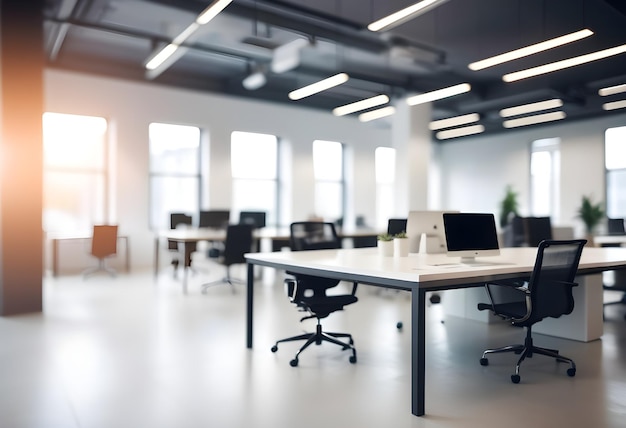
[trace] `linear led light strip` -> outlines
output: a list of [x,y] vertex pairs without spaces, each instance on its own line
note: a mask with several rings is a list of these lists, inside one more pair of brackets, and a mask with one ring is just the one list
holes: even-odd
[[458,128],[448,130],[440,131],[435,134],[437,139],[446,139],[453,138],[481,133],[485,130],[484,126],[479,124],[480,125],[474,125]]
[[479,114],[475,113],[470,114],[462,115],[439,120],[433,121],[430,122],[429,127],[430,130],[437,130],[471,123],[476,122],[480,120]]
[[317,82],[293,91],[288,94],[288,97],[292,100],[298,100],[342,84],[349,80],[349,76],[345,73],[340,73],[335,75]]
[[602,107],[605,110],[613,110],[622,108],[626,108],[626,100],[619,100],[621,101],[616,101],[603,104]]
[[463,83],[449,87],[425,93],[413,96],[406,99],[408,105],[412,106],[437,100],[453,96],[467,92],[471,91],[471,85],[467,83]]
[[209,22],[229,5],[234,0],[215,0],[202,12],[198,16],[195,21],[176,37],[171,43],[167,45],[146,63],[145,68],[149,70],[154,70],[162,64],[173,55],[183,42],[201,26]]
[[385,29],[389,29],[408,20],[416,17],[441,4],[448,0],[424,0],[419,2],[369,24],[367,28],[371,31],[379,31]]
[[336,108],[332,110],[333,115],[338,116],[342,116],[373,107],[388,103],[390,98],[386,95],[379,95],[373,97],[349,104],[341,106]]
[[558,99],[553,99],[544,101],[511,107],[500,110],[499,115],[502,117],[508,117],[520,115],[538,111],[561,107],[563,106],[562,100]]
[[553,39],[546,40],[546,41],[531,45],[515,50],[471,63],[468,66],[471,70],[476,71],[480,70],[531,55],[569,43],[588,37],[594,34],[590,29],[584,29],[579,31],[561,36]]
[[621,85],[610,86],[612,87],[607,87],[599,89],[598,94],[601,96],[607,96],[616,94],[626,92],[626,84],[619,84]]
[[583,64],[613,56],[626,52],[626,44],[611,48],[555,62],[536,67],[523,70],[503,75],[502,79],[506,82],[511,82],[552,72],[571,67]]
[[360,114],[358,117],[359,121],[363,122],[367,122],[385,117],[389,116],[395,113],[395,107],[391,106],[388,106],[383,108],[368,112]]
[[503,121],[503,126],[506,128],[512,128],[553,121],[564,119],[567,115],[562,111],[554,112],[530,116],[507,120]]

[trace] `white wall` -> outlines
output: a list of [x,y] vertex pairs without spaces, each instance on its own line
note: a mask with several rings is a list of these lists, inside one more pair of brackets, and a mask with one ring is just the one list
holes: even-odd
[[595,201],[605,201],[604,134],[607,128],[626,125],[626,113],[572,123],[564,122],[541,128],[506,132],[498,135],[468,138],[442,144],[438,150],[442,172],[441,182],[444,208],[468,211],[486,211],[498,214],[500,201],[504,195],[505,186],[510,183],[519,194],[521,214],[528,216],[530,179],[529,174],[530,149],[532,141],[545,138],[560,137],[561,167],[561,183],[560,217],[553,219],[556,226],[573,226],[577,237],[584,236],[583,223],[575,217],[583,195],[592,195]]
[[138,83],[48,69],[44,74],[45,110],[63,113],[99,116],[107,118],[111,126],[111,135],[117,168],[113,204],[115,211],[111,220],[120,223],[120,233],[130,237],[132,266],[137,267],[151,266],[153,260],[154,248],[154,233],[148,229],[148,125],[152,122],[176,123],[197,126],[210,132],[209,155],[209,208],[230,207],[230,166],[230,133],[234,130],[274,134],[290,145],[291,159],[286,160],[291,164],[293,197],[287,211],[292,214],[286,221],[305,218],[314,213],[313,192],[312,142],[316,139],[338,141],[347,145],[353,164],[351,181],[356,184],[351,194],[354,214],[364,215],[374,224],[375,202],[370,189],[375,188],[374,165],[374,153],[376,146],[390,146],[390,131],[373,122],[363,124],[354,118],[336,118],[330,113],[297,107],[297,101],[291,106],[233,98],[148,84]]

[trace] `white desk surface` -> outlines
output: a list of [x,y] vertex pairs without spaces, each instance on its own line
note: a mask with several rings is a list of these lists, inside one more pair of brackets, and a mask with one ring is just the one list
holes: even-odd
[[[407,257],[385,257],[378,254],[377,248],[301,251],[296,252],[250,253],[245,256],[250,263],[301,272],[344,276],[352,276],[360,281],[401,288],[413,288],[419,284],[429,288],[445,288],[455,284],[466,284],[470,282],[482,282],[499,278],[514,277],[531,273],[534,266],[537,250],[530,247],[501,248],[501,256],[478,258],[476,264],[461,264],[460,259],[442,254],[411,254]],[[616,267],[626,267],[626,248],[607,248],[585,247],[579,265],[579,274],[594,273]]]
[[622,244],[622,245],[626,244],[626,235],[599,235],[593,237],[594,244],[598,245],[609,244]]

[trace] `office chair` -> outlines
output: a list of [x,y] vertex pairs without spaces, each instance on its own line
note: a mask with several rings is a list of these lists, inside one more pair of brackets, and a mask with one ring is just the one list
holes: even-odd
[[401,232],[406,232],[407,223],[407,219],[405,218],[390,218],[392,219],[388,219],[388,222],[387,233],[391,235],[395,235]]
[[526,246],[537,247],[542,240],[553,240],[551,221],[550,217],[524,217],[522,218],[524,233],[524,242]]
[[246,262],[244,255],[252,251],[253,239],[252,235],[253,227],[248,224],[239,224],[235,225],[229,225],[227,228],[223,251],[222,250],[218,262],[226,267],[226,274],[222,279],[207,283],[202,285],[202,293],[206,293],[207,289],[212,286],[225,283],[230,285],[233,292],[235,291],[233,282],[245,283],[245,281],[233,278],[230,273],[230,266],[237,264],[245,264]]
[[[298,364],[300,354],[313,343],[320,345],[325,341],[341,346],[343,350],[351,350],[352,354],[348,361],[354,364],[357,360],[356,352],[352,336],[347,333],[337,333],[322,331],[321,319],[328,317],[331,313],[341,310],[346,306],[357,302],[356,291],[356,282],[353,286],[351,294],[337,295],[328,295],[327,290],[338,285],[339,280],[286,272],[294,277],[285,279],[285,286],[288,297],[300,310],[309,314],[299,321],[315,318],[317,322],[316,331],[278,340],[270,351],[277,352],[279,343],[306,340],[289,364],[295,368]],[[333,223],[313,222],[297,222],[290,225],[291,247],[292,251],[334,249],[341,247],[341,243]],[[341,338],[347,338],[347,342],[338,339]]]
[[98,266],[86,269],[83,273],[83,277],[85,278],[94,273],[100,271],[108,272],[111,276],[115,277],[116,273],[115,269],[111,268],[106,265],[106,258],[115,255],[117,252],[118,225],[94,225],[92,234],[90,254],[98,259]]
[[[170,229],[175,229],[180,225],[188,227],[192,227],[193,217],[184,213],[170,213]],[[179,247],[177,242],[174,240],[168,240],[168,249],[172,252],[177,252],[177,255],[173,257],[171,263],[174,269],[173,275],[176,277],[177,272],[180,262],[178,258]],[[190,248],[189,254],[184,255],[184,266],[191,266],[191,258],[190,253],[195,251],[195,244],[188,244],[188,248]]]
[[574,308],[572,288],[577,285],[574,281],[580,259],[586,240],[544,240],[538,246],[536,261],[531,276],[527,281],[513,280],[484,284],[491,303],[478,303],[478,310],[490,310],[502,317],[511,321],[512,325],[526,328],[525,343],[484,350],[480,362],[483,367],[489,364],[487,355],[494,353],[514,352],[521,355],[515,366],[515,373],[510,377],[513,383],[520,383],[520,365],[526,358],[530,358],[535,354],[545,355],[556,359],[556,361],[569,363],[570,367],[567,371],[568,376],[573,377],[576,373],[576,366],[573,360],[559,354],[558,350],[544,348],[533,345],[532,326],[543,319],[549,317],[557,318],[572,312]]

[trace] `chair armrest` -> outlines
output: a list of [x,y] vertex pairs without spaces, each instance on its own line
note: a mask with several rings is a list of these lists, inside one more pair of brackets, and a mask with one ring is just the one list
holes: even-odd
[[507,281],[488,283],[485,284],[485,288],[492,306],[488,307],[484,304],[479,306],[478,310],[492,309],[496,305],[516,302],[525,301],[530,292],[527,286],[527,282],[523,280],[507,280]]

